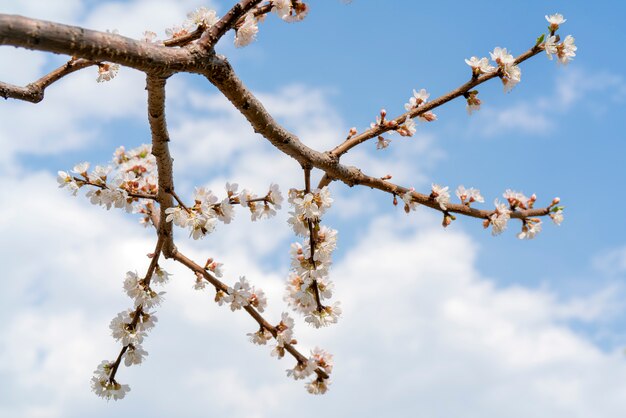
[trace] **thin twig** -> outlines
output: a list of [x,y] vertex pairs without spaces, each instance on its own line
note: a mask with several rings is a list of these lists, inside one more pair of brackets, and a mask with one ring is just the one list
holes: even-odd
[[[187,267],[195,273],[200,274],[219,291],[221,291],[228,294],[228,286],[222,282],[199,265],[184,255],[179,251],[177,251],[172,258]],[[267,321],[262,316],[253,306],[248,305],[243,307],[255,320],[260,326],[268,331],[275,337],[277,336],[277,329]],[[307,358],[301,353],[291,344],[285,342],[284,346],[285,350],[291,354],[298,362],[302,364],[307,362]],[[315,371],[320,378],[325,379],[329,378],[328,374],[319,367]]]
[[[434,109],[458,97],[462,96],[477,86],[489,80],[501,76],[501,68],[496,71],[476,77],[473,77],[468,81],[457,88],[429,102],[423,104],[416,108],[412,109],[393,119],[396,126],[402,125],[407,118],[414,118]],[[354,147],[368,140],[394,129],[394,128],[380,124],[373,128],[369,129],[362,133],[351,137],[347,139],[341,144],[333,149],[330,153],[339,158]],[[542,51],[541,46],[534,46],[530,49],[515,59],[515,64],[519,64]]]
[[40,78],[40,79],[23,87],[18,86],[7,83],[0,82],[0,97],[17,99],[34,103],[38,103],[43,100],[46,87],[66,76],[81,69],[97,64],[97,62],[84,59],[78,59],[72,58],[68,62]]

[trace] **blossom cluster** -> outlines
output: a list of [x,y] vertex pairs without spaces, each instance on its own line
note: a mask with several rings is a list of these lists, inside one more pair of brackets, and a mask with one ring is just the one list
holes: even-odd
[[229,224],[235,216],[234,205],[238,204],[249,209],[252,221],[274,216],[277,210],[281,208],[283,197],[277,185],[272,183],[266,196],[260,197],[246,189],[239,192],[237,183],[226,183],[225,187],[227,195],[221,200],[210,190],[204,187],[196,187],[194,195],[194,206],[188,207],[181,204],[166,209],[166,221],[171,222],[182,228],[188,228],[193,239],[199,239],[214,231],[218,221]]
[[[490,54],[491,58],[497,66],[491,65],[488,58],[484,57],[480,58],[473,56],[469,59],[465,59],[466,64],[472,68],[473,77],[477,77],[484,74],[489,74],[499,71],[499,75],[503,83],[505,92],[509,91],[517,84],[521,81],[521,70],[517,64],[515,58],[504,48],[496,47]],[[550,23],[549,27],[550,33],[547,40],[541,45],[551,60],[553,55],[556,55],[558,60],[561,64],[567,64],[575,57],[577,48],[574,43],[575,39],[570,34],[559,44],[560,38],[555,33],[559,26],[567,20],[560,14],[557,13],[549,16],[547,14],[544,18]],[[467,110],[469,114],[480,109],[481,102],[477,97],[478,91],[474,90],[463,94],[467,101]],[[538,47],[545,37],[543,34],[538,40]]]
[[219,290],[216,293],[215,301],[221,306],[229,303],[231,311],[239,310],[247,306],[252,306],[259,312],[263,312],[267,305],[267,301],[264,291],[250,285],[246,278],[242,276],[238,280],[233,287],[228,287],[227,292]]
[[549,16],[547,14],[545,17],[550,24],[548,28],[550,30],[550,34],[544,44],[544,49],[550,59],[552,60],[552,54],[556,55],[559,63],[566,65],[575,57],[577,48],[574,44],[575,40],[573,36],[569,35],[559,44],[560,37],[555,34],[556,30],[568,19],[564,19],[563,15],[557,13]]
[[117,400],[123,398],[130,389],[128,385],[119,384],[115,379],[115,373],[122,359],[127,367],[134,365],[141,364],[144,358],[148,354],[141,345],[148,332],[152,329],[157,321],[157,317],[150,310],[161,303],[164,292],[156,292],[151,288],[151,284],[160,285],[165,284],[171,275],[157,265],[148,279],[141,279],[136,272],[128,271],[124,281],[124,290],[134,303],[134,309],[128,309],[117,314],[110,323],[109,328],[114,339],[122,344],[123,348],[117,360],[112,362],[106,360],[102,362],[95,371],[91,381],[92,390],[99,396],[108,400],[112,399]]
[[296,235],[305,238],[304,243],[292,243],[290,252],[292,260],[291,265],[292,270],[288,279],[285,300],[293,309],[304,315],[306,322],[317,328],[337,322],[341,312],[339,302],[324,305],[324,301],[332,297],[333,284],[329,277],[329,269],[332,263],[332,252],[336,249],[337,231],[320,224],[321,217],[333,202],[327,187],[308,193],[302,190],[290,189],[288,201],[294,209],[290,214],[289,223],[292,227]]
[[[502,194],[506,201],[502,202],[498,199],[494,200],[495,209],[483,223],[485,228],[492,227],[492,232],[494,236],[502,233],[506,228],[512,212],[532,209],[537,199],[535,194],[528,197],[522,193],[508,189]],[[429,199],[436,203],[444,213],[443,227],[448,226],[454,218],[448,211],[447,205],[450,201],[449,187],[432,184]],[[542,221],[537,218],[522,218],[522,231],[516,236],[520,239],[532,239],[542,230]],[[454,191],[462,204],[468,206],[475,202],[484,203],[484,199],[477,188],[465,188],[462,184]],[[557,226],[563,222],[563,207],[557,206],[561,200],[555,197],[548,208],[550,217]],[[419,204],[413,197],[414,189],[411,188],[400,196],[404,204],[404,209],[406,213],[416,210]]]
[[111,165],[103,166],[97,166],[89,173],[90,162],[82,162],[74,166],[70,173],[58,170],[57,179],[60,188],[67,188],[75,197],[80,188],[90,185],[90,190],[85,194],[92,204],[103,206],[108,210],[112,207],[121,208],[130,213],[146,213],[145,203],[156,196],[157,188],[156,163],[150,145],[143,145],[127,152],[124,147],[119,147],[115,152]]
[[[287,376],[297,380],[304,379],[314,374],[319,370],[324,372],[328,377],[331,373],[333,368],[333,356],[325,350],[316,347],[311,353],[310,357],[305,361],[299,362],[291,369],[287,369]],[[329,379],[318,373],[316,377],[305,385],[308,392],[312,394],[324,394],[328,389]]]

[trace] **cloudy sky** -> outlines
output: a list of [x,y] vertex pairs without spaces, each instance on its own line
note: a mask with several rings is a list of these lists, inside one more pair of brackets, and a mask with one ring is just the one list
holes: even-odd
[[[427,88],[434,98],[462,84],[470,74],[463,58],[486,55],[498,45],[519,55],[546,29],[545,14],[560,12],[568,19],[560,33],[575,35],[579,54],[567,68],[541,55],[522,65],[522,83],[506,95],[497,79],[479,88],[484,107],[469,118],[460,100],[437,110],[438,122],[419,126],[415,138],[395,141],[382,153],[367,143],[349,153],[344,160],[377,177],[391,173],[396,182],[427,193],[432,183],[478,187],[489,203],[509,188],[537,195],[542,206],[558,195],[566,208],[565,221],[559,228],[546,219],[543,232],[533,241],[517,240],[518,223],[495,239],[475,219],[460,219],[443,231],[438,215],[423,207],[408,216],[380,192],[332,185],[335,204],[323,222],[339,230],[339,247],[331,274],[345,314],[336,326],[314,331],[299,320],[294,331],[304,352],[318,345],[335,354],[334,380],[328,395],[315,397],[284,375],[292,360],[270,358],[269,348],[250,345],[245,334],[256,329],[248,315],[215,306],[211,293],[194,291],[192,275],[170,262],[162,265],[175,276],[166,288],[166,301],[158,310],[159,323],[143,344],[150,354],[142,366],[120,369],[119,380],[133,389],[123,401],[106,403],[90,392],[89,379],[99,362],[115,356],[120,348],[109,335],[108,321],[131,304],[121,288],[127,270],[145,271],[155,236],[139,225],[137,217],[96,207],[57,188],[56,171],[71,169],[76,162],[107,163],[117,146],[133,147],[149,141],[143,76],[126,68],[110,83],[97,84],[95,68],[75,73],[47,90],[44,102],[36,105],[11,100],[0,103],[0,248],[3,269],[0,305],[0,417],[154,416],[293,417],[333,416],[464,417],[618,418],[626,408],[626,227],[619,210],[625,205],[626,76],[623,49],[626,7],[610,1],[595,7],[563,1],[498,4],[491,2],[439,2],[310,0],[311,13],[303,23],[286,24],[272,15],[262,24],[257,42],[243,49],[234,48],[230,34],[217,47],[228,56],[239,75],[281,123],[315,149],[326,150],[341,142],[352,125],[364,130],[384,106],[392,116],[401,113],[413,89]],[[205,185],[219,192],[227,180],[262,193],[272,181],[285,190],[302,185],[298,164],[266,144],[212,87],[196,76],[177,75],[169,81],[167,106],[178,193],[189,197],[194,186]],[[288,245],[294,240],[284,212],[272,220],[253,223],[241,212],[235,221],[199,242],[187,242],[184,230],[178,234],[180,249],[201,261],[211,256],[224,263],[228,284],[243,275],[269,295],[268,319],[275,321],[286,308],[282,297],[289,266]],[[55,2],[0,0],[0,11],[84,26],[138,38],[145,29],[159,32],[183,21],[187,12],[204,5],[224,14],[231,2],[140,0],[122,2],[82,0]],[[68,58],[4,47],[0,49],[0,81],[26,85]]]

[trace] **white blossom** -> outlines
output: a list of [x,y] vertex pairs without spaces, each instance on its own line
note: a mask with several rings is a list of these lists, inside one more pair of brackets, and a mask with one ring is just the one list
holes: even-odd
[[493,52],[490,52],[491,59],[498,64],[501,68],[505,66],[514,64],[514,57],[510,54],[508,52],[506,48],[495,47]]
[[396,130],[401,136],[409,136],[409,137],[414,135],[416,131],[416,125],[415,121],[408,116],[407,116],[403,124],[399,126]]
[[541,231],[542,227],[542,222],[539,220],[534,221],[530,220],[523,224],[522,231],[516,236],[520,239],[532,239]]
[[129,367],[132,365],[141,364],[144,357],[148,355],[147,351],[146,351],[139,345],[130,345],[127,350],[124,356],[124,362],[127,367]]
[[404,105],[405,110],[409,111],[419,106],[424,103],[426,103],[430,95],[425,89],[421,89],[419,92],[414,89],[413,92],[413,96],[409,100],[409,102]]
[[305,387],[309,393],[318,395],[319,394],[323,394],[327,392],[329,383],[327,379],[322,380],[318,378],[305,385]]
[[448,189],[450,188],[447,186],[443,187],[436,184],[432,184],[431,192],[431,196],[439,205],[442,210],[447,210],[447,204],[449,203],[450,195]]
[[303,379],[313,374],[318,364],[313,360],[308,360],[303,363],[299,362],[291,369],[286,369],[287,376],[293,378],[294,380],[298,380]]
[[480,193],[479,189],[471,188],[467,189],[461,184],[456,190],[456,194],[463,204],[464,203],[468,204],[475,202],[479,202],[483,203],[484,199]]
[[257,20],[252,12],[245,15],[244,23],[236,29],[235,46],[238,47],[242,47],[246,46],[254,41],[258,32]]
[[465,59],[466,64],[472,68],[473,74],[477,76],[483,74],[488,74],[492,72],[496,69],[494,66],[490,65],[488,58],[484,57],[480,58],[480,59],[473,55],[470,59]]
[[269,340],[273,338],[272,334],[267,330],[264,327],[261,331],[261,329],[254,333],[248,333],[247,335],[250,339],[251,342],[258,345],[265,345]]
[[547,16],[546,14],[545,18],[548,22],[550,24],[549,29],[552,31],[556,31],[559,27],[563,23],[568,19],[564,19],[563,15],[558,13],[557,13]]
[[550,213],[550,216],[553,222],[558,226],[560,226],[564,219],[563,210],[559,208],[557,210]]
[[100,83],[101,82],[109,81],[114,78],[117,74],[119,70],[120,66],[114,63],[103,63],[98,65],[98,76],[96,81]]
[[404,209],[407,214],[411,211],[415,211],[419,205],[419,203],[414,200],[412,194],[414,191],[413,187],[405,193],[401,195],[401,199],[403,200],[404,204]]
[[500,203],[498,199],[495,199],[494,204],[496,208],[494,212],[489,219],[492,226],[492,235],[498,235],[502,233],[506,229],[507,223],[510,218],[510,209],[504,203]]
[[200,7],[194,11],[187,14],[188,20],[189,18],[189,23],[197,25],[202,25],[208,28],[214,25],[219,19],[216,14],[215,10],[210,10],[205,7]]

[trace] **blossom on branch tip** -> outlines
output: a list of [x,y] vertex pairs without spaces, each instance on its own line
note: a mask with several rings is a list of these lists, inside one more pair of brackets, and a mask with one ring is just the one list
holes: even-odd
[[564,23],[568,19],[564,19],[564,15],[557,13],[554,14],[547,16],[546,14],[545,18],[548,22],[550,24],[549,29],[552,33],[558,29],[560,25]]
[[124,398],[125,394],[130,391],[130,387],[127,385],[122,385],[109,378],[113,369],[113,363],[106,361],[101,362],[97,369],[94,371],[94,375],[91,380],[91,386],[94,393],[98,396],[108,400],[112,399],[117,400]]
[[554,209],[553,210],[549,215],[553,222],[558,226],[560,226],[564,219],[563,212],[562,208],[558,207]]
[[329,383],[328,379],[324,379],[318,378],[305,385],[305,387],[309,393],[318,395],[319,394],[324,394],[327,392]]

